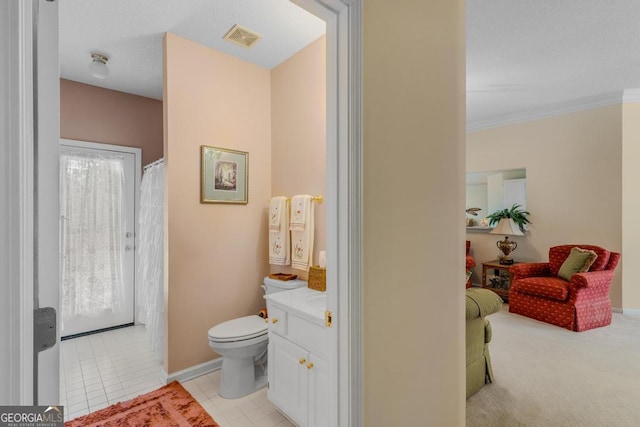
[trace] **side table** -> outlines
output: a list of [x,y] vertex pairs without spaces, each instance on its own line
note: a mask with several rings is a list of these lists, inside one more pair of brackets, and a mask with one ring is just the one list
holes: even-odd
[[508,265],[500,264],[498,260],[494,260],[482,263],[482,287],[490,290],[496,293],[506,302],[508,302],[509,291],[511,283],[512,277],[510,273],[510,267],[519,263],[515,262],[514,264]]

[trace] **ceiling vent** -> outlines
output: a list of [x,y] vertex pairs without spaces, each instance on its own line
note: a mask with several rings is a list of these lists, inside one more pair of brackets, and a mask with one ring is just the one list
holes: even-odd
[[246,28],[236,24],[229,30],[223,38],[233,43],[246,48],[250,48],[263,37],[259,34],[254,32]]

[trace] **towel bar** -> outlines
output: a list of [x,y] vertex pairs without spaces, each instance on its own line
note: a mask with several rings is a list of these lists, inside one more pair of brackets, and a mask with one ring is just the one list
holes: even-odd
[[[311,201],[312,201],[316,202],[320,204],[323,203],[323,199],[324,200],[322,195],[317,195],[319,196],[315,196],[311,197]],[[289,201],[292,199],[290,198],[285,199],[288,201]]]

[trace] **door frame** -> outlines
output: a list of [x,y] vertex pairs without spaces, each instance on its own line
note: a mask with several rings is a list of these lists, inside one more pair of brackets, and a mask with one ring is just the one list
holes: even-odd
[[34,295],[34,194],[33,175],[34,171],[33,72],[32,26],[33,4],[27,1],[12,0],[0,3],[0,91],[4,96],[0,96],[0,133],[3,142],[0,148],[0,174],[2,178],[0,188],[0,234],[7,237],[0,239],[0,252],[1,260],[0,277],[7,286],[6,298],[0,298],[0,311],[2,315],[2,325],[12,325],[1,331],[0,336],[8,342],[0,354],[1,383],[0,400],[3,404],[20,405],[32,404],[34,399],[33,317]]
[[363,220],[362,157],[362,0],[289,0],[326,22],[327,150],[327,265],[331,266],[327,271],[327,309],[333,313],[333,327],[329,329],[329,370],[330,406],[330,418],[332,425],[347,426],[363,426],[363,359],[362,306],[363,250],[362,229]]
[[0,130],[8,156],[2,159],[8,164],[5,173],[9,180],[2,187],[1,207],[2,213],[1,227],[10,226],[9,239],[0,239],[0,253],[9,259],[9,272],[3,272],[2,279],[7,281],[6,291],[9,298],[0,302],[0,308],[9,321],[2,323],[0,335],[7,340],[6,350],[1,353],[0,372],[3,384],[0,390],[3,404],[23,405],[42,404],[57,404],[59,400],[59,327],[57,331],[56,341],[51,348],[36,353],[34,346],[34,310],[44,307],[59,309],[58,217],[49,213],[58,211],[58,162],[53,160],[58,157],[59,117],[58,14],[57,3],[44,0],[7,0],[0,7],[0,13],[7,22],[0,32],[0,87],[4,95],[0,105]]
[[[87,141],[67,139],[61,138],[58,145],[73,148],[93,149],[104,151],[117,152],[131,154],[134,156],[134,180],[133,184],[134,198],[134,221],[133,225],[135,254],[133,267],[132,292],[133,316],[132,323],[138,324],[136,293],[136,273],[138,265],[138,254],[137,250],[139,241],[139,216],[140,190],[142,170],[142,166],[141,162],[142,156],[142,149],[137,147],[133,147]],[[59,331],[62,332],[61,326]]]
[[[60,97],[58,26],[58,2],[46,0],[31,0],[33,19],[33,61],[34,77],[33,81],[34,175],[35,194],[34,201],[34,246],[34,309],[47,307],[51,307],[59,313],[60,298],[59,293],[59,214],[59,173]],[[34,402],[43,405],[59,402],[60,332],[58,314],[56,329],[56,343],[51,349],[35,353],[34,382]]]
[[[328,264],[334,266],[328,273],[328,308],[336,313],[331,342],[331,371],[330,385],[336,393],[331,406],[331,418],[337,420],[339,426],[359,426],[363,424],[362,283],[362,85],[362,0],[290,0],[327,22],[327,86],[328,250]],[[36,158],[32,151],[34,127],[49,138],[59,139],[59,128],[39,129],[34,121],[33,107],[50,107],[49,116],[59,119],[59,76],[57,72],[57,2],[40,0],[9,0],[0,10],[7,11],[13,25],[1,35],[8,38],[8,49],[16,49],[15,62],[3,60],[0,75],[8,75],[11,86],[19,89],[11,92],[7,102],[3,103],[3,115],[20,127],[9,131],[10,149],[16,150],[20,164],[33,171]],[[28,272],[33,270],[33,253],[57,261],[58,230],[49,230],[48,240],[55,236],[56,244],[54,251],[40,240],[35,243],[29,239],[35,227],[19,215],[50,211],[57,212],[57,202],[40,203],[34,210],[29,204],[38,198],[29,183],[28,172],[16,184],[16,195],[12,201],[22,201],[18,212],[9,211],[9,220],[22,225],[18,239],[27,246],[17,261],[22,273],[10,281],[10,291],[18,294],[17,328],[7,328],[24,338],[9,341],[11,363],[4,368],[17,387],[8,391],[12,402],[30,404],[29,393],[50,388],[42,384],[35,386],[29,380],[33,374],[32,348],[28,345],[33,332],[33,319],[29,307],[33,308],[34,290]],[[43,33],[54,38],[55,48],[47,52],[32,53],[33,38]],[[49,71],[51,79],[42,82],[44,91],[35,92],[32,71],[35,64],[41,72]],[[47,26],[33,29],[32,24],[39,5],[53,11],[45,16]],[[37,157],[38,165],[57,170],[58,156],[46,155]],[[52,364],[48,376],[57,390],[59,371]],[[55,397],[54,402],[59,400],[57,392],[47,390],[47,397]],[[59,345],[53,351],[55,362],[59,361]],[[59,287],[59,274],[54,274],[55,288]]]

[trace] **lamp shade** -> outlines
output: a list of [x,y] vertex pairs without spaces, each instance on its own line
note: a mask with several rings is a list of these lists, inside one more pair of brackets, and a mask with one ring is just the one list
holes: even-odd
[[513,235],[520,236],[524,235],[515,222],[510,218],[502,218],[494,229],[490,231],[490,234]]

